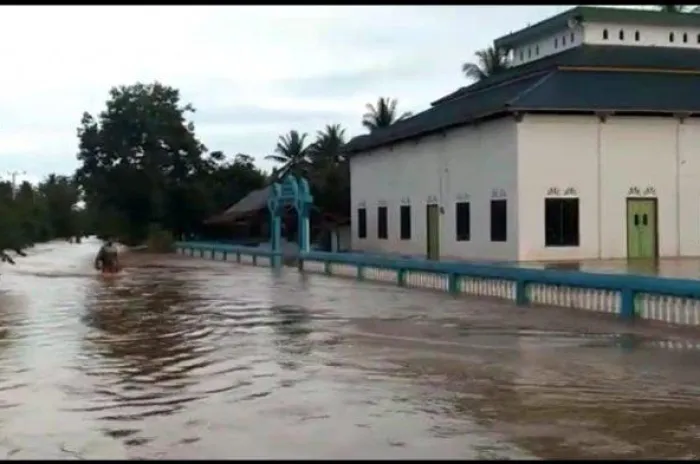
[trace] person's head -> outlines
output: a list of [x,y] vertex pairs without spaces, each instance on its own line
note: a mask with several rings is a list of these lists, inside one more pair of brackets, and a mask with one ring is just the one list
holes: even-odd
[[107,239],[105,243],[106,243],[107,246],[112,246],[113,244],[113,240],[111,239]]

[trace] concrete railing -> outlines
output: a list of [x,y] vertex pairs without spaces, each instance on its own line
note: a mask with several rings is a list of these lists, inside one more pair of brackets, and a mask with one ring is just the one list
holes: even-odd
[[[396,259],[373,255],[346,253],[309,252],[294,256],[299,270],[304,272],[325,274],[393,284],[403,287],[411,287],[484,297],[495,297],[514,301],[518,305],[534,304],[564,307],[614,314],[628,320],[637,318],[690,326],[700,326],[700,281],[696,280],[642,276],[524,268],[457,262],[443,262],[414,259]],[[262,266],[270,266],[281,261],[282,256],[268,249],[244,247],[206,242],[176,242],[177,253],[218,260],[226,260]]]

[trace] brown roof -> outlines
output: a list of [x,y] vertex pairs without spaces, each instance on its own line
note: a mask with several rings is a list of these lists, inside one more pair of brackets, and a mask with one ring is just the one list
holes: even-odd
[[267,203],[270,193],[271,185],[260,189],[252,191],[239,201],[221,213],[206,220],[205,223],[210,224],[230,222],[236,219],[258,211],[267,207]]

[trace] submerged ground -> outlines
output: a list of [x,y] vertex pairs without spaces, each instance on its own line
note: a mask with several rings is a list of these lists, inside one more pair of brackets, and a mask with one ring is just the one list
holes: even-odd
[[89,241],[80,245],[54,243],[38,246],[16,265],[0,268],[0,451],[11,458],[526,458],[697,458],[700,454],[700,353],[695,342],[656,329],[628,326],[598,316],[552,308],[517,308],[509,304],[345,280],[175,256],[131,255],[126,273],[109,279],[95,274],[90,265],[98,244]]

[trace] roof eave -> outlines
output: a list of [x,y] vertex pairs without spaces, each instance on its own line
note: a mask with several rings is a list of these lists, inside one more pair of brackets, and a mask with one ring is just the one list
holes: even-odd
[[575,7],[520,30],[501,37],[494,40],[494,48],[510,49],[514,45],[522,42],[525,40],[533,39],[566,26],[567,22],[570,17],[580,15],[581,7]]
[[470,118],[470,119],[428,130],[423,131],[407,136],[371,144],[348,152],[349,156],[356,156],[374,150],[398,144],[399,143],[422,138],[461,127],[476,124],[486,119],[492,119],[510,114],[514,112],[509,108],[501,108]]
[[533,107],[524,107],[512,106],[485,113],[465,121],[433,129],[408,136],[372,144],[365,147],[361,147],[347,153],[352,157],[375,150],[388,147],[399,143],[417,139],[438,133],[454,129],[479,123],[487,119],[492,119],[512,114],[544,113],[551,114],[597,114],[641,116],[656,116],[660,115],[669,116],[697,117],[700,116],[700,112],[690,112],[686,110],[680,110],[670,109],[666,110],[644,109],[584,108],[555,108]]
[[577,108],[571,108],[521,107],[512,107],[511,112],[523,114],[531,113],[566,114],[593,114],[616,115],[639,116],[658,116],[660,115],[678,117],[695,117],[700,116],[700,112],[695,112],[686,110],[674,109],[667,109],[661,110],[657,109],[631,108],[622,109],[610,108],[587,108],[583,107]]

